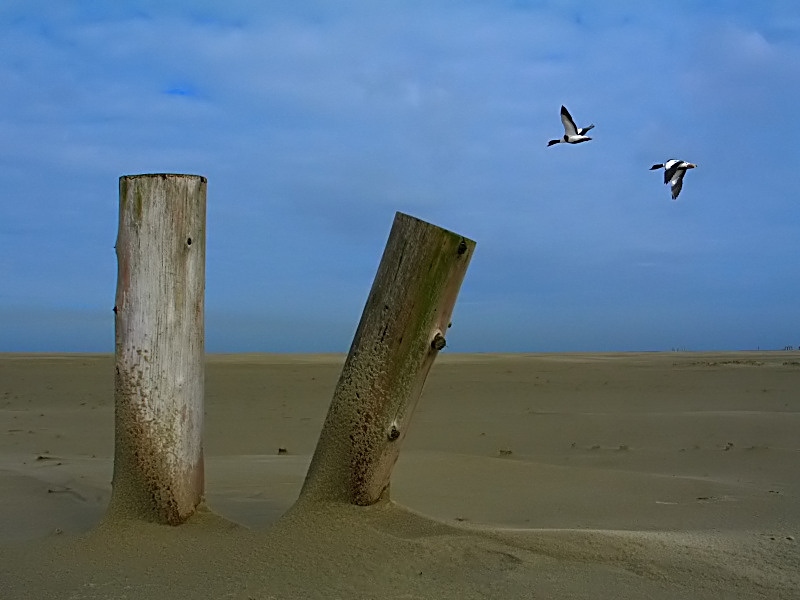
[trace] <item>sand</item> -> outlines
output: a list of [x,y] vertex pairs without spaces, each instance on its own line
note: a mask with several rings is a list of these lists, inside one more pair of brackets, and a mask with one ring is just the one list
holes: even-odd
[[294,505],[345,356],[265,355],[208,356],[206,376],[206,506],[186,524],[178,527],[106,519],[113,457],[113,357],[105,355],[0,355],[0,598],[409,598],[800,598],[800,354],[790,352],[678,353],[513,355],[441,355],[433,367],[394,472],[390,502],[371,507]]

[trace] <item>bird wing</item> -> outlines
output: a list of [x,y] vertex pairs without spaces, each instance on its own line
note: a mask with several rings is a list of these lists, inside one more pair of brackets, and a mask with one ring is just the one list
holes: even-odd
[[678,168],[671,179],[671,191],[673,200],[677,199],[677,198],[681,191],[683,183],[683,178],[687,170]]
[[673,180],[675,175],[680,169],[680,167],[684,162],[676,159],[670,159],[665,163],[664,168],[665,169],[664,176],[664,182],[665,184],[669,183]]
[[565,130],[565,134],[569,137],[578,135],[578,131],[576,125],[566,107],[562,105],[561,108],[561,119]]
[[580,135],[584,135],[589,131],[595,127],[594,124],[590,124],[590,125],[584,128],[580,128],[577,133]]

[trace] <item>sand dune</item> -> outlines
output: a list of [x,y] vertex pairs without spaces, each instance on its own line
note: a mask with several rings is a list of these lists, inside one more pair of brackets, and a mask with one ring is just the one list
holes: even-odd
[[345,505],[291,507],[296,501],[344,356],[236,355],[208,357],[206,392],[206,509],[181,527],[104,520],[110,489],[113,448],[113,357],[98,355],[0,355],[0,598],[800,598],[800,483],[796,476],[800,462],[800,357],[796,352],[704,354],[690,353],[527,355],[442,355],[432,370],[392,479],[392,502],[364,509]]

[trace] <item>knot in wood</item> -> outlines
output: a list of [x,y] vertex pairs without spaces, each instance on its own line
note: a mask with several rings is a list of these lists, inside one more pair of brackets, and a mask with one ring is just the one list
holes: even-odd
[[390,441],[394,441],[398,439],[400,435],[400,432],[396,425],[393,424],[390,428],[387,436]]
[[446,341],[444,336],[439,332],[437,332],[432,341],[431,346],[434,350],[439,351],[443,349],[446,345]]

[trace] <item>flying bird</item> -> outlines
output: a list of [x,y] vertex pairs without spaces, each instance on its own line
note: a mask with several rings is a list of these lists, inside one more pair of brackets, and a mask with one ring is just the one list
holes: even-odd
[[584,135],[595,126],[592,124],[587,127],[578,129],[572,117],[564,105],[562,105],[560,113],[565,132],[565,135],[559,139],[550,140],[547,147],[560,143],[566,143],[575,144],[591,140],[592,138]]
[[654,170],[664,168],[664,184],[671,184],[671,188],[672,200],[676,200],[682,188],[683,183],[683,179],[688,169],[696,168],[697,165],[676,159],[670,159],[665,163],[654,164],[649,170]]

